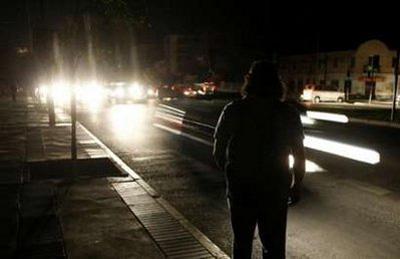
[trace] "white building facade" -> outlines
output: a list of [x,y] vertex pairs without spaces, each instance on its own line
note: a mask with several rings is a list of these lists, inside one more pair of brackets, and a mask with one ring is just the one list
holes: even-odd
[[396,55],[396,51],[390,49],[386,44],[379,40],[370,40],[359,45],[357,49],[353,50],[306,54],[281,57],[279,60],[279,68],[281,76],[289,88],[301,93],[305,86],[311,84],[316,85],[324,89],[336,89],[340,91],[348,91],[350,94],[381,99],[387,99],[392,98],[393,94],[394,70],[393,68]]

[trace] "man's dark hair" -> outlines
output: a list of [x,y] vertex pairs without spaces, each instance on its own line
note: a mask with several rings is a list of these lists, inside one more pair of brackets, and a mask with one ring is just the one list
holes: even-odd
[[264,98],[279,99],[283,98],[284,90],[283,85],[280,79],[275,65],[271,62],[264,60],[256,61],[252,64],[248,74],[246,76],[246,80],[244,86],[243,84],[242,93],[244,95],[248,95],[260,97]]

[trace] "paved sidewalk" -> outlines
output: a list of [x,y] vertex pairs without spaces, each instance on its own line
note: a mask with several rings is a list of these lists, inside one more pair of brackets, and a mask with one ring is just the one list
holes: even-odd
[[1,208],[0,219],[0,258],[163,258],[164,256],[157,245],[122,200],[111,184],[116,181],[124,181],[132,179],[123,174],[112,165],[103,149],[98,146],[88,134],[79,127],[77,132],[79,161],[73,164],[70,159],[70,127],[66,118],[58,119],[57,127],[49,128],[46,111],[34,103],[21,101],[16,104],[0,99],[0,204]]
[[224,253],[149,186],[118,157],[84,127],[78,124],[77,133],[78,161],[70,161],[70,141],[71,129],[68,116],[60,111],[57,114],[57,123],[55,127],[48,127],[47,112],[43,107],[30,101],[23,101],[12,103],[0,99],[0,205],[2,209],[0,216],[0,258],[229,258]]

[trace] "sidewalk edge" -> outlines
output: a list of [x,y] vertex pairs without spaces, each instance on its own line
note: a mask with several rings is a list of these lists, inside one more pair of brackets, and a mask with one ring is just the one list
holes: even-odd
[[134,171],[120,158],[98,138],[83,125],[79,121],[77,124],[90,136],[94,139],[101,148],[109,155],[111,160],[115,163],[118,168],[123,171],[132,176],[132,177],[150,196],[154,198],[156,202],[160,205],[173,217],[180,222],[181,225],[192,234],[194,238],[206,248],[211,254],[217,258],[226,259],[231,258],[216,245],[203,233],[197,228],[193,225],[179,212],[168,202],[164,199]]

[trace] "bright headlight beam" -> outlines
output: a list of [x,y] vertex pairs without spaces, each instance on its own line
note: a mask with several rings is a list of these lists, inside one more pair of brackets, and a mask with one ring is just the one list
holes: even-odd
[[69,103],[70,99],[71,91],[70,85],[67,84],[69,83],[62,81],[55,81],[50,89],[51,97],[53,98],[55,105],[63,106]]
[[333,113],[320,112],[312,111],[307,111],[307,117],[318,120],[330,121],[335,122],[344,123],[348,123],[349,121],[348,117],[346,115]]
[[380,161],[380,155],[377,151],[352,145],[334,141],[316,137],[310,136],[305,136],[304,142],[304,146],[308,148],[328,153],[343,157],[362,162],[370,164],[378,164]]

